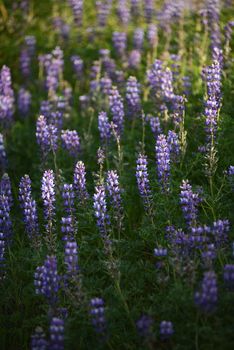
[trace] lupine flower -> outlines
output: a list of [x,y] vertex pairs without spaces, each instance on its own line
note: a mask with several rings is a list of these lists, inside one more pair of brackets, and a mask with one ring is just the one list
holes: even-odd
[[207,0],[206,2],[206,6],[208,18],[208,25],[210,33],[211,45],[212,48],[219,47],[221,46],[221,34],[219,25],[220,21],[220,5],[219,0]]
[[164,134],[160,134],[157,139],[156,144],[155,150],[156,152],[156,159],[157,167],[158,179],[161,187],[163,191],[169,191],[169,187],[170,167],[170,151],[168,143]]
[[126,44],[127,40],[126,33],[122,32],[114,32],[112,38],[114,47],[118,56],[123,57],[124,54],[126,49]]
[[12,122],[12,118],[14,113],[14,93],[12,88],[11,75],[10,70],[7,66],[3,66],[0,72],[0,123],[4,126],[8,126]]
[[90,302],[90,313],[92,321],[92,323],[96,332],[101,335],[104,336],[106,332],[106,324],[105,311],[105,307],[104,300],[100,298],[92,298]]
[[24,41],[30,56],[32,57],[35,53],[36,44],[36,40],[35,36],[31,35],[27,35],[26,37],[25,35]]
[[199,194],[192,191],[192,188],[188,181],[189,180],[183,180],[181,185],[180,188],[181,189],[180,196],[180,202],[181,204],[184,217],[189,227],[195,226],[197,218],[198,211],[197,207],[200,202]]
[[83,73],[84,63],[82,59],[78,56],[77,55],[73,55],[72,57],[71,55],[71,60],[73,67],[74,72],[75,72],[77,79],[80,79]]
[[107,76],[100,78],[100,86],[101,92],[105,95],[109,95],[110,91],[112,87],[112,80]]
[[213,262],[216,257],[216,248],[214,244],[212,243],[210,244],[208,244],[206,250],[204,250],[201,254],[201,256],[203,260],[204,267],[207,269],[211,269],[213,266]]
[[156,46],[157,42],[157,28],[155,24],[151,24],[148,26],[147,33],[147,40],[151,48],[154,48]]
[[52,350],[64,350],[64,323],[63,319],[55,317],[53,317],[50,324],[50,338],[49,349]]
[[10,208],[11,208],[13,204],[13,200],[12,191],[11,182],[9,177],[7,173],[4,173],[2,177],[0,183],[0,193],[1,195],[5,195],[8,199],[9,204]]
[[23,211],[23,214],[25,226],[26,231],[30,239],[31,238],[32,238],[39,234],[38,219],[36,204],[35,200],[33,200],[31,190],[31,180],[28,175],[24,175],[26,176],[22,177],[20,182],[19,189],[19,199],[21,207]]
[[154,9],[153,0],[145,0],[144,3],[144,8],[145,18],[148,24],[149,23],[150,23],[154,15]]
[[63,144],[64,147],[68,152],[71,156],[75,157],[79,154],[80,150],[80,139],[78,134],[76,130],[62,130],[61,137]]
[[170,321],[162,321],[160,324],[160,335],[162,339],[167,339],[171,337],[174,333],[173,323]]
[[5,262],[6,256],[5,258],[6,250],[6,243],[4,235],[4,233],[0,232],[0,281],[2,281],[4,279],[6,271],[5,270]]
[[138,50],[134,50],[130,51],[128,59],[128,64],[129,68],[136,69],[139,67],[141,60],[141,52]]
[[121,23],[126,24],[124,25],[128,24],[130,17],[130,12],[128,7],[128,3],[127,5],[126,0],[118,0],[117,13],[118,16]]
[[20,66],[21,72],[24,78],[28,78],[30,76],[31,70],[31,57],[27,48],[25,47],[24,46],[21,50],[20,55],[19,62],[20,60]]
[[58,87],[59,83],[59,79],[62,74],[63,70],[64,62],[63,55],[63,51],[58,47],[56,47],[52,52],[52,53],[49,58],[48,56],[48,60],[49,61],[44,64],[46,74],[46,78],[45,83],[47,89],[50,94],[55,95],[55,93]]
[[139,16],[140,12],[140,10],[141,0],[131,0],[131,12],[132,16]]
[[116,170],[109,170],[107,173],[106,185],[108,193],[109,193],[110,199],[112,203],[115,210],[119,213],[122,209],[121,190],[120,191],[119,181],[119,177]]
[[0,168],[4,170],[6,168],[7,162],[7,157],[5,149],[3,136],[0,132]]
[[138,321],[136,323],[137,330],[140,336],[144,338],[149,338],[152,334],[152,330],[153,320],[151,316],[146,315],[142,315]]
[[81,201],[85,201],[88,197],[88,193],[86,187],[86,172],[84,163],[82,161],[78,161],[76,164],[74,172],[74,188],[78,196],[78,199]]
[[55,256],[47,256],[46,260],[44,261],[44,265],[37,267],[34,276],[34,282],[35,290],[37,295],[42,295],[46,298],[48,303],[52,306],[54,306],[57,302],[58,298],[59,284],[60,278],[58,274],[57,267],[57,260]]
[[140,28],[136,28],[133,35],[133,45],[136,50],[141,50],[143,45],[144,37],[144,30]]
[[82,25],[83,15],[83,0],[69,0],[69,3],[71,7],[73,14],[75,24],[79,27]]
[[114,126],[115,126],[117,135],[120,137],[121,134],[123,130],[124,122],[124,109],[122,97],[121,97],[117,88],[118,87],[112,87],[112,89],[109,96],[109,100],[110,108],[113,120]]
[[140,111],[141,107],[140,94],[139,83],[138,83],[136,78],[131,76],[131,77],[128,78],[126,86],[126,98],[128,110],[129,115],[133,117]]
[[45,335],[42,328],[41,327],[37,327],[35,330],[35,333],[32,335],[31,340],[31,350],[47,350],[48,348],[48,343],[46,339]]
[[75,224],[73,216],[68,214],[66,217],[62,217],[61,220],[61,231],[63,234],[63,240],[66,241],[74,239],[75,235]]
[[47,124],[45,117],[41,115],[38,119],[37,121],[36,130],[36,134],[37,142],[40,147],[42,153],[44,157],[46,157],[50,150],[56,151],[57,150],[58,132],[57,128],[51,124]]
[[231,290],[233,291],[234,289],[234,265],[232,264],[226,264],[224,267],[223,274],[224,282],[227,287]]
[[79,268],[78,263],[78,248],[77,243],[73,240],[67,240],[65,244],[65,262],[67,274],[70,276],[76,276],[78,272]]
[[62,187],[62,195],[64,207],[66,212],[68,213],[72,213],[74,209],[74,201],[75,195],[74,191],[73,186],[72,184],[68,184],[64,183]]
[[24,115],[28,115],[30,109],[31,103],[31,93],[27,90],[21,87],[18,93],[17,103],[19,112],[24,116]]
[[147,158],[144,154],[139,154],[137,161],[136,174],[137,183],[139,192],[143,200],[146,209],[149,210],[149,208],[151,200],[151,192],[150,188],[148,172],[147,165],[148,165]]
[[167,248],[155,248],[154,251],[154,256],[157,257],[166,257],[168,253],[168,252]]
[[93,202],[93,207],[95,212],[95,216],[97,220],[97,225],[99,229],[101,234],[106,234],[108,229],[109,223],[109,217],[107,213],[106,199],[105,188],[103,185],[99,185],[95,187],[95,193],[93,197],[94,203]]
[[9,197],[5,194],[0,194],[0,233],[4,234],[2,235],[2,239],[8,244],[10,244],[12,239],[13,230],[12,228],[12,224],[11,220],[10,215],[11,202]]
[[44,172],[42,180],[42,184],[41,189],[42,193],[42,197],[44,208],[44,212],[45,220],[47,221],[46,228],[48,232],[50,232],[52,228],[53,221],[55,213],[55,180],[53,170],[48,170]]
[[216,275],[214,271],[209,271],[204,273],[204,276],[202,282],[200,291],[195,292],[195,302],[198,307],[201,308],[202,311],[207,312],[211,312],[215,310],[217,304],[218,298],[217,280]]
[[147,114],[146,119],[149,123],[153,134],[156,140],[158,136],[158,135],[162,133],[161,124],[160,126],[160,121],[159,117],[156,117],[148,115]]
[[228,239],[228,235],[227,235],[230,230],[230,224],[229,220],[225,220],[220,220],[214,221],[212,226],[211,227],[211,231],[215,242],[217,246],[222,246]]
[[111,126],[108,119],[107,114],[106,112],[100,112],[98,116],[98,128],[100,133],[100,137],[103,143],[104,142],[108,142],[111,136]]
[[109,1],[101,0],[102,1],[97,1],[96,4],[97,11],[98,25],[101,27],[105,27],[107,22],[107,19],[111,9],[111,3]]

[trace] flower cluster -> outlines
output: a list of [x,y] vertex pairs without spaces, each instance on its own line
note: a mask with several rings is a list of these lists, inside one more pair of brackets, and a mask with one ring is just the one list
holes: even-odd
[[76,164],[74,172],[74,188],[78,196],[78,199],[83,202],[84,201],[88,198],[88,193],[86,187],[86,172],[84,163],[82,161],[78,161]]
[[37,267],[34,276],[34,283],[37,296],[38,295],[43,295],[51,306],[55,306],[57,302],[58,297],[59,285],[60,278],[58,274],[57,267],[57,260],[55,256],[47,256],[47,257],[42,266]]
[[94,201],[93,206],[95,212],[95,216],[97,220],[97,225],[100,231],[100,233],[105,234],[107,233],[109,222],[109,217],[107,213],[106,197],[105,188],[103,185],[99,185],[95,187],[95,192],[93,198]]
[[96,332],[101,335],[104,336],[106,332],[106,324],[105,311],[105,307],[104,300],[100,298],[92,298],[90,302],[90,314],[92,319],[92,323]]
[[23,215],[25,224],[25,228],[29,238],[32,238],[39,234],[38,219],[37,210],[35,201],[32,197],[31,188],[31,180],[29,176],[25,175],[26,176],[22,177],[20,182],[19,189],[19,199],[21,207],[23,211]]
[[139,83],[138,83],[136,78],[132,76],[128,78],[126,86],[126,97],[128,112],[129,116],[134,117],[138,114],[141,108],[140,96]]
[[182,207],[183,214],[189,228],[196,225],[196,223],[198,211],[197,207],[200,202],[199,194],[192,191],[192,188],[188,181],[189,180],[183,180],[181,185],[180,188],[181,189],[180,196],[180,203]]
[[139,154],[137,161],[136,174],[137,183],[139,192],[144,202],[144,203],[146,210],[149,210],[149,208],[151,200],[151,192],[150,188],[148,171],[147,166],[148,165],[147,158],[144,154]]
[[76,130],[62,130],[61,137],[62,142],[64,147],[72,157],[77,157],[80,151],[80,139],[78,134]]
[[23,116],[28,115],[29,111],[30,111],[31,101],[31,93],[27,90],[24,88],[20,88],[19,93],[18,91],[17,102],[18,109],[21,115]]
[[12,88],[11,75],[10,70],[7,66],[3,66],[0,72],[0,123],[4,126],[9,126],[10,123],[11,125],[13,115],[14,113],[14,102],[15,102],[13,89]]
[[157,139],[155,148],[156,154],[156,161],[157,165],[158,179],[161,187],[163,191],[167,192],[169,191],[169,187],[170,167],[170,149],[165,135],[164,134],[160,134]]
[[201,308],[204,312],[210,312],[214,311],[217,305],[218,297],[217,279],[214,271],[209,271],[204,273],[204,275],[201,286],[201,290],[196,292],[195,295],[195,302],[197,306]]
[[100,133],[100,137],[103,143],[104,142],[108,142],[111,136],[111,127],[109,122],[108,117],[106,112],[100,112],[98,116],[98,128]]
[[112,87],[109,97],[110,110],[112,115],[114,126],[115,126],[117,135],[120,137],[121,134],[123,130],[124,122],[124,109],[122,97],[121,97],[117,88],[118,87]]
[[48,124],[45,117],[42,115],[38,117],[36,128],[36,134],[37,142],[40,147],[41,152],[44,157],[46,157],[51,150],[54,152],[57,150],[58,144],[58,129],[52,124]]

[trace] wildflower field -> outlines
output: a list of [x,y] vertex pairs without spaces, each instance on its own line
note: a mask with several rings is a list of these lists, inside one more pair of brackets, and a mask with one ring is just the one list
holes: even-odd
[[234,349],[234,123],[234,1],[228,0],[0,0],[0,305],[0,349],[13,350],[136,350],[228,350]]

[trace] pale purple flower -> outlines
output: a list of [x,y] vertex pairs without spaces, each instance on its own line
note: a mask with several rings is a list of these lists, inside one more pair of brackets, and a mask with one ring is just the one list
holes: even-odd
[[170,167],[170,149],[165,135],[164,134],[160,134],[157,139],[155,149],[156,153],[156,157],[157,169],[159,183],[163,191],[168,192],[169,190]]
[[61,135],[61,139],[64,147],[72,157],[76,157],[79,155],[80,151],[80,138],[76,130],[62,130]]

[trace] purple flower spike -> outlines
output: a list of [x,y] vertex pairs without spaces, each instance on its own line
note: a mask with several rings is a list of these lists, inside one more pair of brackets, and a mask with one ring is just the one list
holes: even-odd
[[152,334],[152,329],[153,321],[152,317],[151,317],[147,315],[142,315],[140,319],[136,322],[136,325],[139,335],[144,338],[149,338]]
[[134,117],[138,114],[139,114],[141,108],[140,93],[140,88],[139,83],[138,83],[136,78],[131,76],[131,77],[128,78],[126,86],[126,98],[129,116]]
[[200,291],[195,292],[195,302],[198,307],[203,311],[207,313],[213,312],[215,310],[217,303],[218,299],[218,295],[217,280],[216,275],[214,271],[209,271],[204,273],[204,276],[202,282]]
[[70,240],[65,243],[65,262],[67,274],[71,277],[75,277],[77,274],[79,269],[78,262],[78,247],[76,242]]
[[10,216],[11,201],[7,194],[0,194],[0,227],[1,239],[5,241],[7,243],[5,244],[10,244],[12,240],[12,236],[13,232],[11,219]]
[[61,136],[62,142],[64,147],[72,157],[76,157],[79,155],[80,151],[80,139],[78,134],[76,130],[62,130]]
[[28,115],[30,110],[31,102],[31,93],[25,89],[24,88],[20,88],[19,93],[18,91],[18,96],[17,101],[18,109],[20,113],[23,117]]
[[64,350],[64,323],[63,319],[57,318],[58,317],[53,317],[50,324],[50,340],[49,349],[52,350]]
[[46,118],[45,117],[41,115],[37,120],[36,133],[37,142],[40,147],[43,156],[46,157],[50,151],[51,150],[55,151],[57,150],[58,132],[57,128],[51,124],[47,124]]
[[141,50],[143,45],[144,37],[144,30],[140,28],[138,28],[134,31],[133,38],[133,45],[136,50]]
[[31,340],[31,350],[47,350],[48,348],[48,343],[46,339],[46,337],[44,333],[42,328],[41,327],[37,327],[35,330],[35,333],[32,335]]
[[223,274],[224,282],[228,289],[232,291],[234,291],[234,265],[232,264],[226,264],[224,267]]
[[98,116],[98,128],[100,133],[100,137],[102,142],[108,142],[111,136],[111,127],[108,119],[107,114],[106,112],[100,112]]
[[127,38],[126,33],[122,32],[114,32],[112,38],[114,47],[118,56],[123,57],[125,53],[126,49]]
[[95,216],[97,220],[97,225],[99,229],[101,234],[106,234],[108,230],[109,222],[109,217],[107,213],[106,198],[105,188],[103,185],[99,185],[95,187],[95,193],[93,197],[94,203],[93,202],[93,207],[95,212]]
[[160,324],[160,334],[161,338],[165,340],[171,337],[174,333],[173,323],[170,321],[162,321]]
[[55,256],[47,256],[46,261],[45,259],[44,265],[37,267],[34,276],[34,280],[35,290],[37,295],[42,295],[46,298],[48,303],[52,306],[56,304],[58,299],[59,283],[60,278],[58,274],[57,267],[57,260]]
[[52,170],[48,170],[44,172],[42,180],[42,184],[41,189],[42,193],[42,197],[44,208],[44,214],[46,222],[46,230],[50,240],[52,240],[52,234],[53,222],[55,214],[55,179],[54,174]]
[[120,137],[123,131],[124,121],[124,107],[122,97],[121,97],[117,88],[118,87],[112,87],[112,89],[109,96],[109,100],[110,108],[113,119],[113,123],[114,123],[117,135]]
[[96,332],[101,335],[104,336],[106,332],[106,326],[105,311],[105,307],[104,300],[100,298],[92,298],[90,302],[90,313],[92,321],[92,323]]
[[62,196],[64,203],[64,207],[66,212],[71,214],[74,210],[74,201],[75,195],[74,191],[73,186],[72,184],[63,184],[62,191]]
[[7,156],[6,154],[4,142],[3,136],[0,132],[0,168],[4,171],[7,165]]
[[80,79],[83,73],[84,62],[83,61],[79,56],[73,55],[71,58],[72,66],[73,64],[73,69],[76,75],[77,79]]
[[146,119],[149,123],[153,134],[155,138],[156,140],[158,136],[158,135],[162,133],[162,131],[159,117],[156,117],[148,115],[147,114]]
[[11,75],[10,70],[7,66],[3,66],[0,72],[0,122],[4,127],[8,127],[11,123],[14,112],[14,103],[15,101],[14,96],[14,92],[12,88]]
[[30,239],[34,238],[39,234],[38,219],[36,204],[35,200],[33,200],[31,190],[31,181],[28,175],[23,176],[21,180],[19,187],[19,199],[21,207],[23,211],[23,214],[25,226],[26,231]]
[[164,134],[160,134],[157,139],[156,144],[155,151],[156,149],[156,159],[158,176],[159,182],[161,187],[164,192],[168,192],[169,191],[169,187],[170,167],[170,151],[168,143],[165,135]]
[[76,164],[74,172],[74,188],[78,196],[78,199],[83,202],[89,197],[86,187],[86,172],[84,163],[82,161],[78,161]]
[[122,209],[121,191],[119,185],[119,175],[118,175],[116,170],[111,170],[107,172],[107,177],[106,181],[107,189],[108,192],[112,203],[115,210],[120,213],[120,212]]
[[149,181],[148,171],[147,167],[148,165],[147,158],[144,154],[139,154],[137,161],[136,174],[137,183],[139,192],[143,200],[145,208],[148,211],[150,209],[151,199],[151,193]]
[[189,228],[190,228],[196,225],[196,223],[198,211],[197,207],[201,200],[198,193],[194,193],[190,184],[189,184],[188,180],[184,180],[183,179],[182,184],[180,187],[181,190],[180,195],[180,201],[182,208],[183,214]]
[[83,15],[83,0],[69,0],[69,3],[72,10],[75,24],[79,27],[82,25]]

